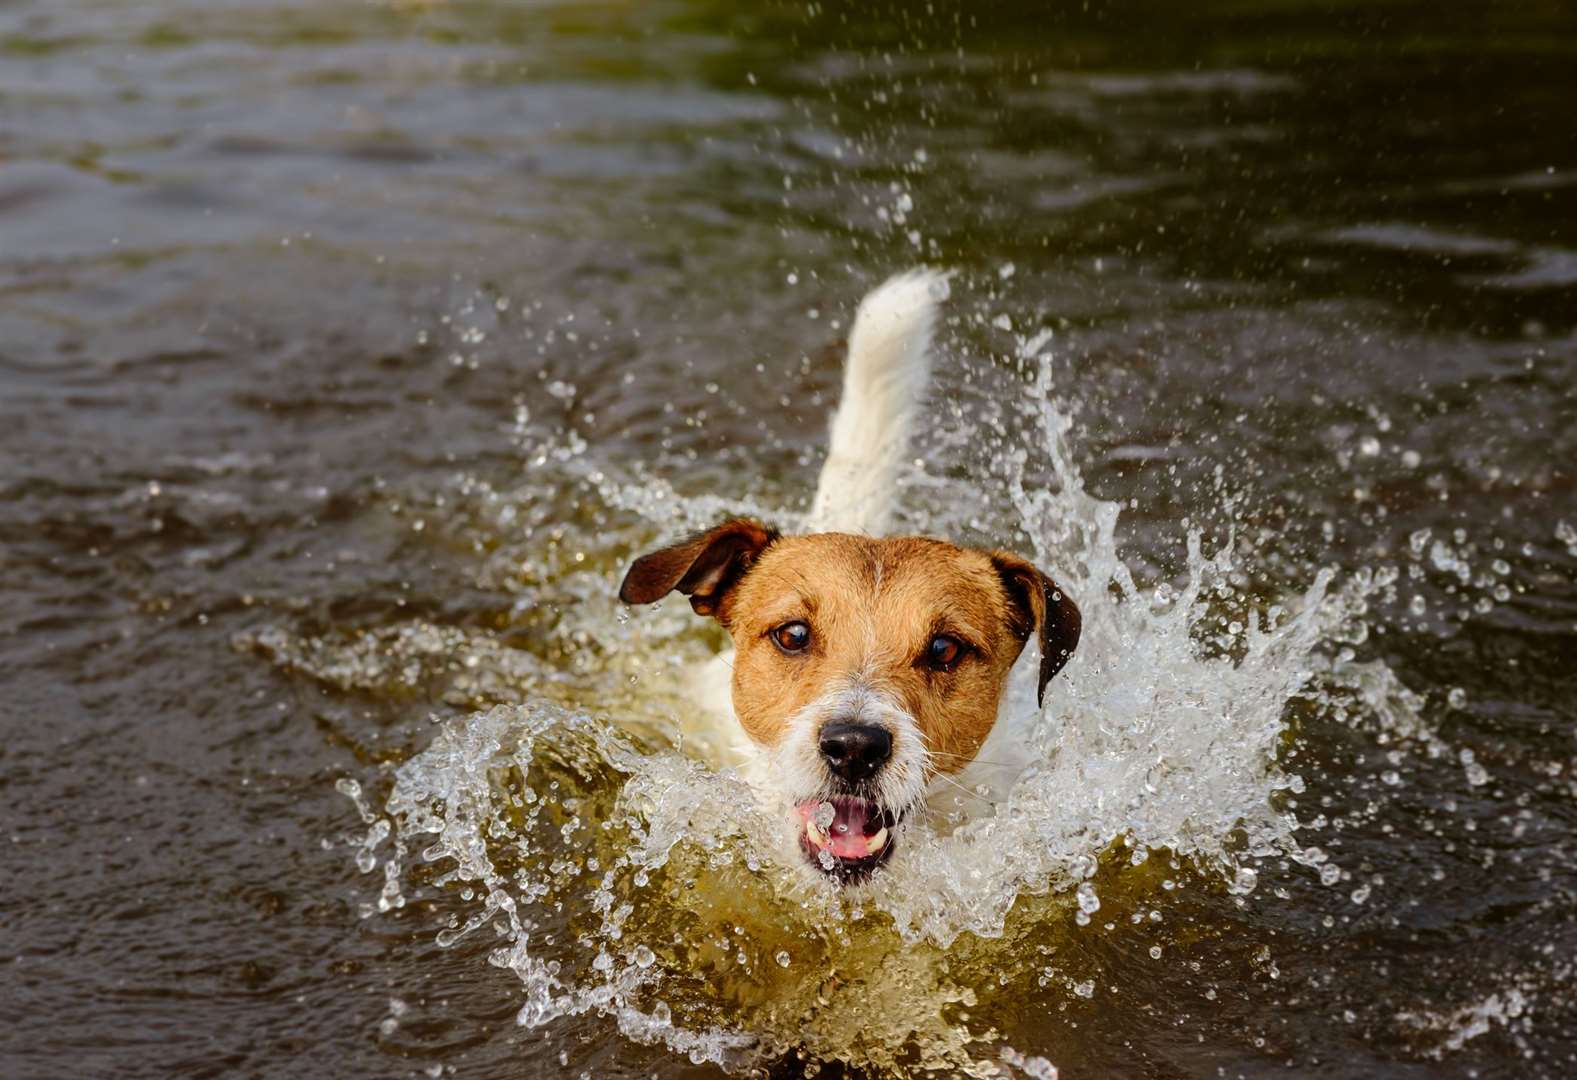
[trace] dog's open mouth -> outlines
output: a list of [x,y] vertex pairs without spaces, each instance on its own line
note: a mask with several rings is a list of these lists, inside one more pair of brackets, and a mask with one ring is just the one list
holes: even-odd
[[891,855],[897,818],[877,803],[852,796],[835,796],[798,803],[795,808],[801,827],[799,836],[800,846],[815,867],[842,881],[861,880]]

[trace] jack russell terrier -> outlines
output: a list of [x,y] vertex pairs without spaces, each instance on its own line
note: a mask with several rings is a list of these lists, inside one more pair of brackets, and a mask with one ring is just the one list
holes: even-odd
[[[703,700],[749,738],[747,776],[763,800],[777,806],[807,863],[841,884],[863,881],[892,855],[901,826],[942,783],[956,782],[994,730],[1009,673],[1032,635],[1039,641],[1038,702],[1079,641],[1079,609],[1048,576],[1014,553],[965,548],[921,536],[885,537],[910,433],[928,377],[936,302],[946,296],[946,277],[923,269],[892,278],[863,299],[850,332],[842,398],[832,422],[830,445],[804,535],[785,536],[755,520],[735,519],[635,560],[618,594],[626,604],[648,604],[677,589],[700,615],[716,618],[732,637],[733,658],[719,657],[712,668],[731,678],[731,708]],[[716,673],[707,694],[725,697]]]

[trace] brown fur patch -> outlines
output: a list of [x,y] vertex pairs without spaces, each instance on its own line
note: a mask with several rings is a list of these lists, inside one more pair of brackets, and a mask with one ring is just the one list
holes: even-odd
[[653,603],[675,589],[690,597],[693,609],[701,615],[715,614],[718,600],[750,566],[755,557],[775,539],[776,533],[756,521],[741,518],[732,520],[673,545],[641,556],[632,564],[620,588],[619,598],[626,603]]
[[[722,599],[717,614],[734,639],[736,650],[733,684],[734,709],[749,736],[761,744],[776,744],[794,713],[846,680],[858,678],[890,692],[917,721],[939,772],[955,772],[968,764],[993,727],[1004,682],[1027,637],[1024,614],[1008,594],[998,565],[985,553],[923,538],[878,539],[830,533],[780,539],[761,553],[750,570]],[[924,663],[928,645],[936,634],[949,634],[967,645],[967,652],[951,671],[937,671]],[[770,639],[770,630],[797,619],[810,624],[813,639],[804,653],[786,654]]]
[[[971,761],[994,724],[1003,687],[1030,634],[1040,632],[1039,693],[1069,658],[1080,635],[1080,611],[1058,586],[1026,560],[1006,552],[988,553],[926,538],[908,537],[880,539],[834,532],[784,538],[754,520],[737,519],[635,560],[619,592],[625,603],[649,603],[674,590],[686,593],[697,613],[716,616],[731,634],[736,650],[732,688],[734,710],[748,735],[759,744],[777,745],[794,715],[821,696],[857,683],[888,692],[917,721],[937,772],[958,772]],[[931,639],[943,633],[967,646],[958,664],[943,672],[924,662]],[[801,652],[787,653],[774,643],[771,631],[796,620],[811,627],[810,644]]]
[[1076,605],[1055,583],[1026,560],[1012,553],[998,551],[992,555],[992,561],[998,570],[1014,612],[1014,632],[1025,638],[1039,627],[1040,661],[1038,679],[1037,702],[1043,705],[1046,686],[1071,657],[1081,635],[1082,617]]

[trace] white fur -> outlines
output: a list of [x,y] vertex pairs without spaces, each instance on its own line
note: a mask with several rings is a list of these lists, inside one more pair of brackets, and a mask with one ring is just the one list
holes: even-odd
[[859,307],[850,334],[841,401],[832,423],[829,450],[806,526],[806,532],[846,532],[880,536],[888,529],[896,501],[896,484],[907,452],[913,423],[930,376],[930,352],[937,302],[947,297],[947,275],[918,268],[892,278],[866,296]]
[[866,723],[886,729],[893,738],[892,757],[876,776],[873,794],[877,803],[898,812],[918,804],[924,792],[927,755],[917,722],[887,693],[858,678],[841,687],[827,691],[791,717],[784,737],[768,755],[778,791],[793,803],[832,796],[836,786],[819,751],[819,734],[826,722]]

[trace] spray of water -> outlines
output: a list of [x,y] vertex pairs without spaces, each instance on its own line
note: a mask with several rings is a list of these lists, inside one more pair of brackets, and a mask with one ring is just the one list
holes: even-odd
[[[549,662],[514,655],[479,700],[509,701],[444,725],[426,750],[400,767],[381,811],[348,782],[370,828],[357,859],[384,879],[374,909],[401,906],[410,887],[469,897],[438,935],[446,947],[497,935],[490,962],[515,972],[525,991],[519,1023],[538,1028],[566,1015],[602,1014],[630,1039],[738,1070],[785,1055],[853,1061],[903,1073],[1044,1074],[1050,1063],[1021,1055],[966,1019],[983,990],[1016,971],[1087,998],[1097,985],[1065,942],[1096,916],[1190,877],[1239,899],[1255,891],[1262,859],[1292,859],[1333,882],[1341,875],[1288,806],[1305,787],[1284,755],[1298,711],[1334,706],[1401,739],[1428,740],[1413,699],[1383,665],[1357,665],[1347,645],[1371,595],[1394,587],[1395,575],[1314,573],[1300,591],[1269,601],[1249,593],[1232,532],[1207,555],[1201,532],[1188,532],[1184,573],[1142,586],[1118,552],[1119,507],[1088,493],[1070,451],[1071,421],[1054,400],[1046,337],[1020,342],[1016,448],[997,455],[1008,529],[1029,539],[1033,557],[1078,598],[1085,618],[1081,648],[1038,711],[1028,670],[1010,689],[1008,708],[1022,711],[1032,766],[1004,790],[956,791],[955,810],[918,823],[874,887],[844,893],[775,864],[779,822],[764,819],[743,784],[696,735],[681,676],[714,646],[675,604],[632,623],[611,598],[615,566],[575,575],[579,612],[557,632],[604,643],[569,692]],[[710,523],[724,513],[787,514],[714,497],[695,499],[591,461],[584,441],[559,438],[536,443],[527,459],[588,483],[608,510],[634,515],[646,537]],[[459,654],[466,687],[500,665],[496,644],[396,634],[419,674],[423,658]],[[327,662],[322,643],[258,642],[282,661],[354,681],[380,643],[341,643],[351,661]],[[503,532],[532,502],[471,491]],[[541,565],[521,579],[499,571],[491,583],[529,595],[555,572]]]

